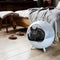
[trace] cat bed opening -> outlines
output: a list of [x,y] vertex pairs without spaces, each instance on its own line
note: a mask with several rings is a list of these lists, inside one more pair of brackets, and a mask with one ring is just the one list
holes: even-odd
[[[45,37],[45,33],[43,29],[38,27],[34,28],[32,25],[30,28],[30,33],[28,35],[28,39],[31,41],[42,42],[43,41]],[[35,26],[37,25],[39,24],[35,24]]]

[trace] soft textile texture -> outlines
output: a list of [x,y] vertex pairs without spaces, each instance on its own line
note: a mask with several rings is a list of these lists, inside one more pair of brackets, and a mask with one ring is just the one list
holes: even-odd
[[16,11],[14,12],[19,14],[19,16],[24,17],[29,17],[29,10],[28,9],[26,10],[22,10]]
[[39,21],[42,20],[46,21],[51,24],[51,25],[54,29],[56,37],[55,35],[56,39],[57,37],[56,41],[58,39],[57,36],[57,21],[60,20],[59,15],[60,17],[60,10],[56,9],[56,8],[51,10],[47,9],[44,10],[44,8],[40,9],[40,8],[36,10],[35,8],[36,11],[32,11],[35,9],[33,9],[29,12],[31,12],[29,15],[29,19],[31,22],[32,23],[39,20]]
[[6,15],[10,13],[13,13],[13,11],[0,11],[0,18],[2,18]]

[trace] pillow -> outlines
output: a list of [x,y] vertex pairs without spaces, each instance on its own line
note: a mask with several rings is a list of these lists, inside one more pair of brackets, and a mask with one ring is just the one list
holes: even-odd
[[56,7],[56,9],[60,9],[60,1],[59,1]]

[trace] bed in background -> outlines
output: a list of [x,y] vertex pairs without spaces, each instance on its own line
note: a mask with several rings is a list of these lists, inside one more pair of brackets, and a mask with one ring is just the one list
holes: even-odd
[[0,11],[0,30],[3,26],[4,25],[6,29],[6,32],[8,32],[8,27],[11,26],[15,29],[13,30],[15,30],[17,26],[21,26],[25,28],[29,28],[28,27],[30,24],[30,22],[28,18],[29,14],[29,10],[22,10],[18,11],[14,11],[16,12],[10,11]]
[[[29,25],[36,20],[37,21],[37,20],[42,20],[43,19],[44,14],[41,13],[43,12],[46,11],[46,12],[49,12],[48,16],[50,14],[51,11],[47,9],[47,10],[45,8],[44,9],[42,9],[42,11],[40,11],[41,8],[30,8],[25,10],[19,10],[14,12],[13,11],[9,13],[4,15],[4,13],[2,14],[2,16],[0,15],[0,18],[2,18],[3,20],[7,20],[7,21],[10,20],[11,21],[11,24],[14,29],[16,29],[16,26],[22,26],[22,27],[28,28]],[[57,7],[52,10],[54,12],[55,11],[56,12],[56,11],[59,12],[59,10],[57,9]],[[47,14],[45,20],[47,20]],[[8,25],[6,29],[8,31]],[[51,20],[50,17],[48,19]],[[56,13],[54,13],[54,16]],[[34,18],[37,17],[37,19]],[[34,13],[32,13],[33,11]],[[58,11],[57,10],[58,10]],[[31,13],[32,13],[32,14]],[[43,15],[43,16],[42,16]]]

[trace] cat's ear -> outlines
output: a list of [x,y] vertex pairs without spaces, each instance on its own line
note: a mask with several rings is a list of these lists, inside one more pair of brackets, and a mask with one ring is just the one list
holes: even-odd
[[36,27],[36,30],[38,30],[38,27]]
[[33,30],[32,26],[30,29]]

